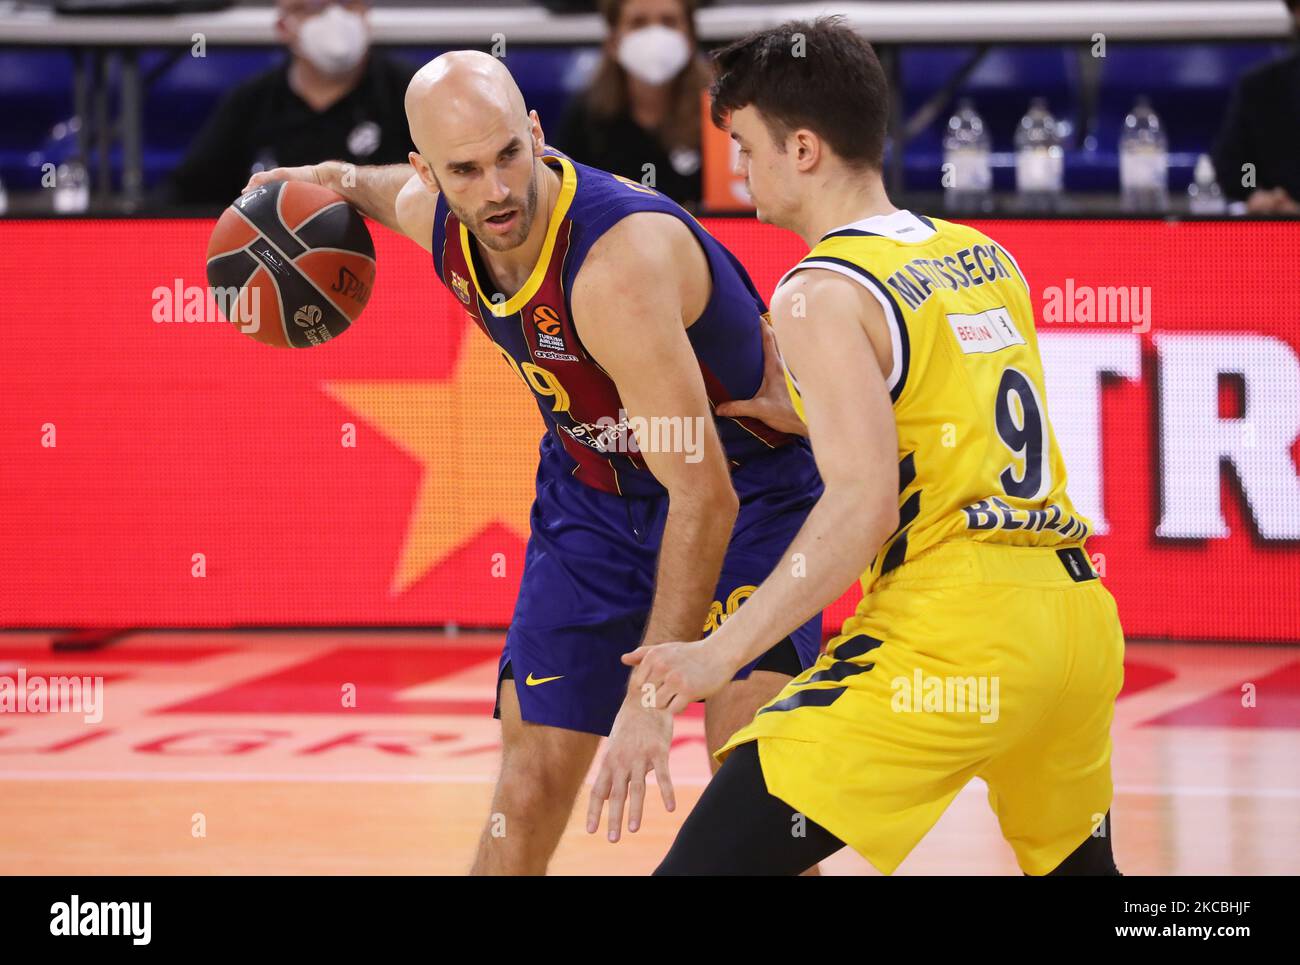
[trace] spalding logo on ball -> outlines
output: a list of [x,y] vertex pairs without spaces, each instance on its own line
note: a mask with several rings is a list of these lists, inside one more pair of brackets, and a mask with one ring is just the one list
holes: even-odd
[[373,289],[376,263],[373,243],[363,218],[339,195],[319,185],[302,181],[273,182],[244,194],[223,212],[211,235],[207,253],[207,276],[212,296],[226,318],[251,337],[270,346],[302,348],[319,345],[343,333],[365,308]]

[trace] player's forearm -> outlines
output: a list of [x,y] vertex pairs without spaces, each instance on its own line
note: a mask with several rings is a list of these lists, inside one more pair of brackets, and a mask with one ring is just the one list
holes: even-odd
[[726,649],[729,661],[738,668],[752,661],[836,600],[860,577],[897,524],[897,510],[891,506],[882,506],[875,512],[863,512],[869,503],[863,492],[854,487],[835,488],[828,486],[791,544],[784,559],[751,596],[714,634],[713,643]]
[[669,509],[661,542],[654,599],[642,643],[648,646],[674,640],[694,640],[700,637],[705,623],[738,512],[738,500],[728,484],[727,489],[715,494],[681,493],[670,495]]
[[318,176],[322,184],[339,194],[364,215],[401,234],[402,229],[398,222],[396,210],[397,197],[414,172],[409,165],[361,166],[335,161],[327,161],[316,166]]

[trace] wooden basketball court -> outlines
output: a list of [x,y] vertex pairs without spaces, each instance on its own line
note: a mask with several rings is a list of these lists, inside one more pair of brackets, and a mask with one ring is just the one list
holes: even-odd
[[[53,653],[46,634],[0,633],[0,677],[76,675],[103,677],[103,719],[92,723],[75,713],[0,713],[0,869],[9,874],[455,874],[466,871],[489,801],[499,755],[497,726],[490,715],[500,636],[391,632],[286,632],[135,633],[100,651]],[[1300,648],[1130,642],[1115,724],[1115,854],[1126,874],[1296,874],[1300,860]],[[645,874],[658,863],[707,778],[701,715],[679,717],[672,764],[680,809],[668,815],[653,796],[642,830],[616,845],[585,833],[578,813],[551,867],[559,874]],[[898,874],[1018,874],[977,782],[970,784]],[[861,858],[845,851],[823,864],[827,874],[876,874]]]

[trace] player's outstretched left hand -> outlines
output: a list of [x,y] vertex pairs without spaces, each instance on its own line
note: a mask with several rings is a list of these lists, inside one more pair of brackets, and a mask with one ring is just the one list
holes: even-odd
[[727,661],[721,647],[704,640],[690,642],[673,642],[643,647],[622,656],[622,662],[637,668],[632,675],[629,692],[642,695],[643,702],[653,701],[655,707],[669,710],[673,715],[682,713],[692,702],[712,696],[731,680],[737,669]]
[[619,840],[623,823],[624,803],[628,804],[628,830],[635,833],[640,825],[645,795],[646,775],[653,770],[666,810],[675,810],[675,797],[668,766],[673,728],[672,715],[639,702],[630,695],[616,717],[590,797],[587,824],[587,833],[595,833],[599,825],[604,802],[609,800],[608,838],[612,843]]

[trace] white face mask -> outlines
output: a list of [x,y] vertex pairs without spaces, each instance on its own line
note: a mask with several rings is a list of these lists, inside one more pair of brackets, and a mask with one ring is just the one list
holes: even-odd
[[662,25],[652,25],[629,32],[623,38],[618,47],[617,60],[630,74],[651,85],[661,85],[673,78],[687,63],[691,54],[689,41],[682,32]]
[[365,55],[368,43],[364,18],[359,14],[332,4],[323,11],[305,20],[299,29],[298,43],[301,54],[324,74],[342,74],[359,64]]

